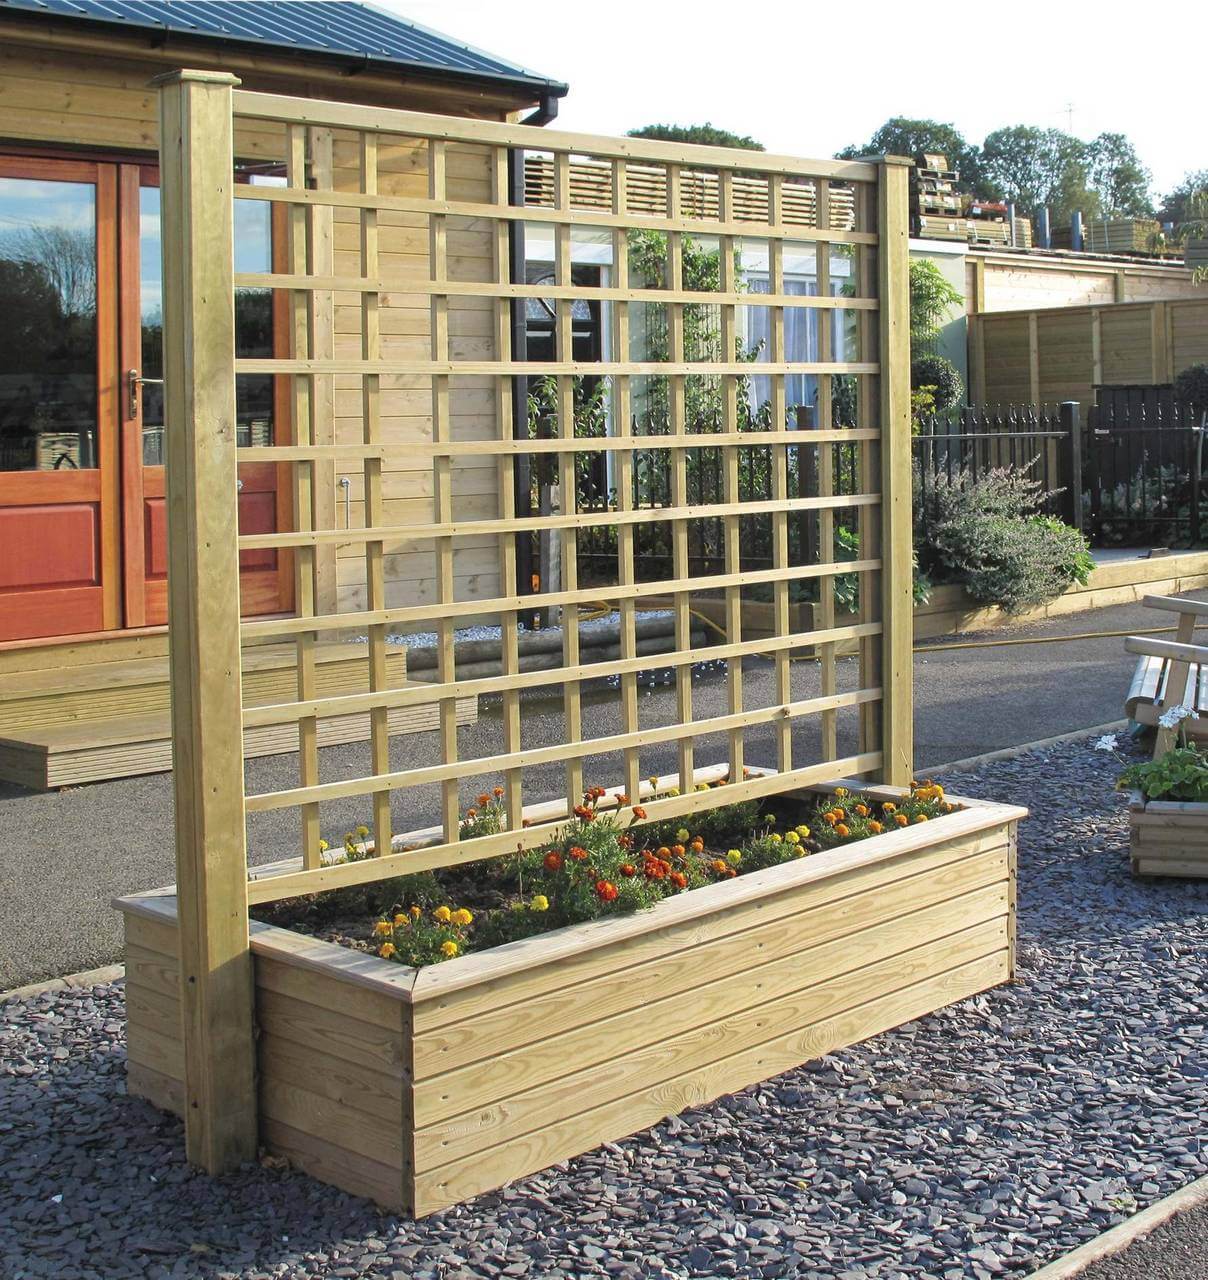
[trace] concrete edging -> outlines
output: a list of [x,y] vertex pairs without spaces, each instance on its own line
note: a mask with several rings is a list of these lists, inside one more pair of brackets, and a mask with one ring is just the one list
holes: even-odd
[[1014,758],[1035,751],[1091,737],[1124,731],[1130,723],[1126,718],[1096,726],[989,752],[959,760],[919,767],[915,771],[915,776],[957,771],[967,771],[987,763]]
[[66,989],[93,986],[112,982],[125,976],[125,964],[115,964],[95,969],[71,974],[16,988],[0,993],[0,1003],[11,1000],[32,998],[44,993]]
[[1208,1203],[1208,1175],[1205,1175],[1053,1262],[1030,1274],[1026,1280],[1068,1280],[1081,1274],[1094,1263],[1111,1258],[1178,1215]]

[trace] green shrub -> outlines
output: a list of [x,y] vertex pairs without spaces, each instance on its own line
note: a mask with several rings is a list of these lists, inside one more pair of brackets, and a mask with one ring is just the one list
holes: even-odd
[[1058,520],[1038,514],[1040,485],[1019,468],[1000,468],[973,479],[967,471],[937,478],[927,495],[921,521],[925,534],[919,538],[935,577],[962,584],[973,599],[1015,612],[1054,598],[1075,582],[1085,584],[1094,566],[1084,535]]
[[922,354],[913,358],[911,365],[911,385],[913,389],[930,388],[934,410],[941,411],[962,403],[964,397],[964,387],[961,377],[952,362],[939,354]]
[[1200,363],[1181,371],[1174,380],[1174,392],[1176,399],[1190,405],[1199,413],[1208,412],[1208,364]]

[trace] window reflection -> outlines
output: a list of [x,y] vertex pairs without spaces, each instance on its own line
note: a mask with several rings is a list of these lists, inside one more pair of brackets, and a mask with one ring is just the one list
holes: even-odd
[[0,349],[0,471],[89,469],[97,467],[97,299],[96,202],[94,184],[0,177],[0,301],[5,319]]
[[[142,376],[146,379],[162,379],[162,282],[160,227],[160,193],[157,187],[143,187],[140,192],[140,302],[142,345]],[[234,206],[234,256],[236,272],[269,272],[272,268],[271,205],[265,202],[236,200]],[[240,375],[236,377],[237,442],[240,446],[272,444],[273,434],[273,375]],[[267,358],[273,355],[272,291],[265,289],[239,289],[235,296],[236,356],[250,358]],[[165,464],[164,440],[163,387],[152,382],[143,384],[143,459],[145,466]]]

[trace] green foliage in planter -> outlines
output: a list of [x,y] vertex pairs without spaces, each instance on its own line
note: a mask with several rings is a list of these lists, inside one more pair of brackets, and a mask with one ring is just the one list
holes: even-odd
[[911,366],[911,386],[916,390],[927,389],[932,394],[932,410],[942,411],[961,403],[964,398],[964,387],[960,375],[950,360],[938,354],[923,354],[913,358]]
[[1057,597],[1074,582],[1085,585],[1094,566],[1084,535],[1058,520],[1038,514],[1041,486],[1022,469],[1007,467],[986,472],[974,479],[967,471],[938,477],[919,505],[916,543],[924,553],[923,569],[939,580],[960,583],[977,602],[1018,611]]
[[1124,771],[1119,780],[1119,787],[1139,789],[1146,799],[1182,802],[1208,802],[1208,754],[1190,744],[1172,749],[1157,759],[1133,765]]

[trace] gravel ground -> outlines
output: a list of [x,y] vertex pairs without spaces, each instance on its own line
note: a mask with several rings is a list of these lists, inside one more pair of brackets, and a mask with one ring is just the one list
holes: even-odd
[[1203,1001],[1208,942],[1208,884],[1133,882],[1128,875],[1124,811],[1110,787],[1119,762],[1083,742],[996,763],[948,779],[951,789],[1031,806],[1020,844],[1020,980],[490,1195],[413,1225],[291,1172],[256,1166],[217,1181],[191,1173],[182,1160],[181,1125],[124,1095],[121,984],[53,993],[5,1006],[0,1095],[0,1156],[6,1212],[0,1219],[0,1273],[12,1277],[364,1277],[385,1280],[512,1276],[741,1277],[951,1280],[1025,1274],[1208,1171],[1202,1116],[1208,1097]]

